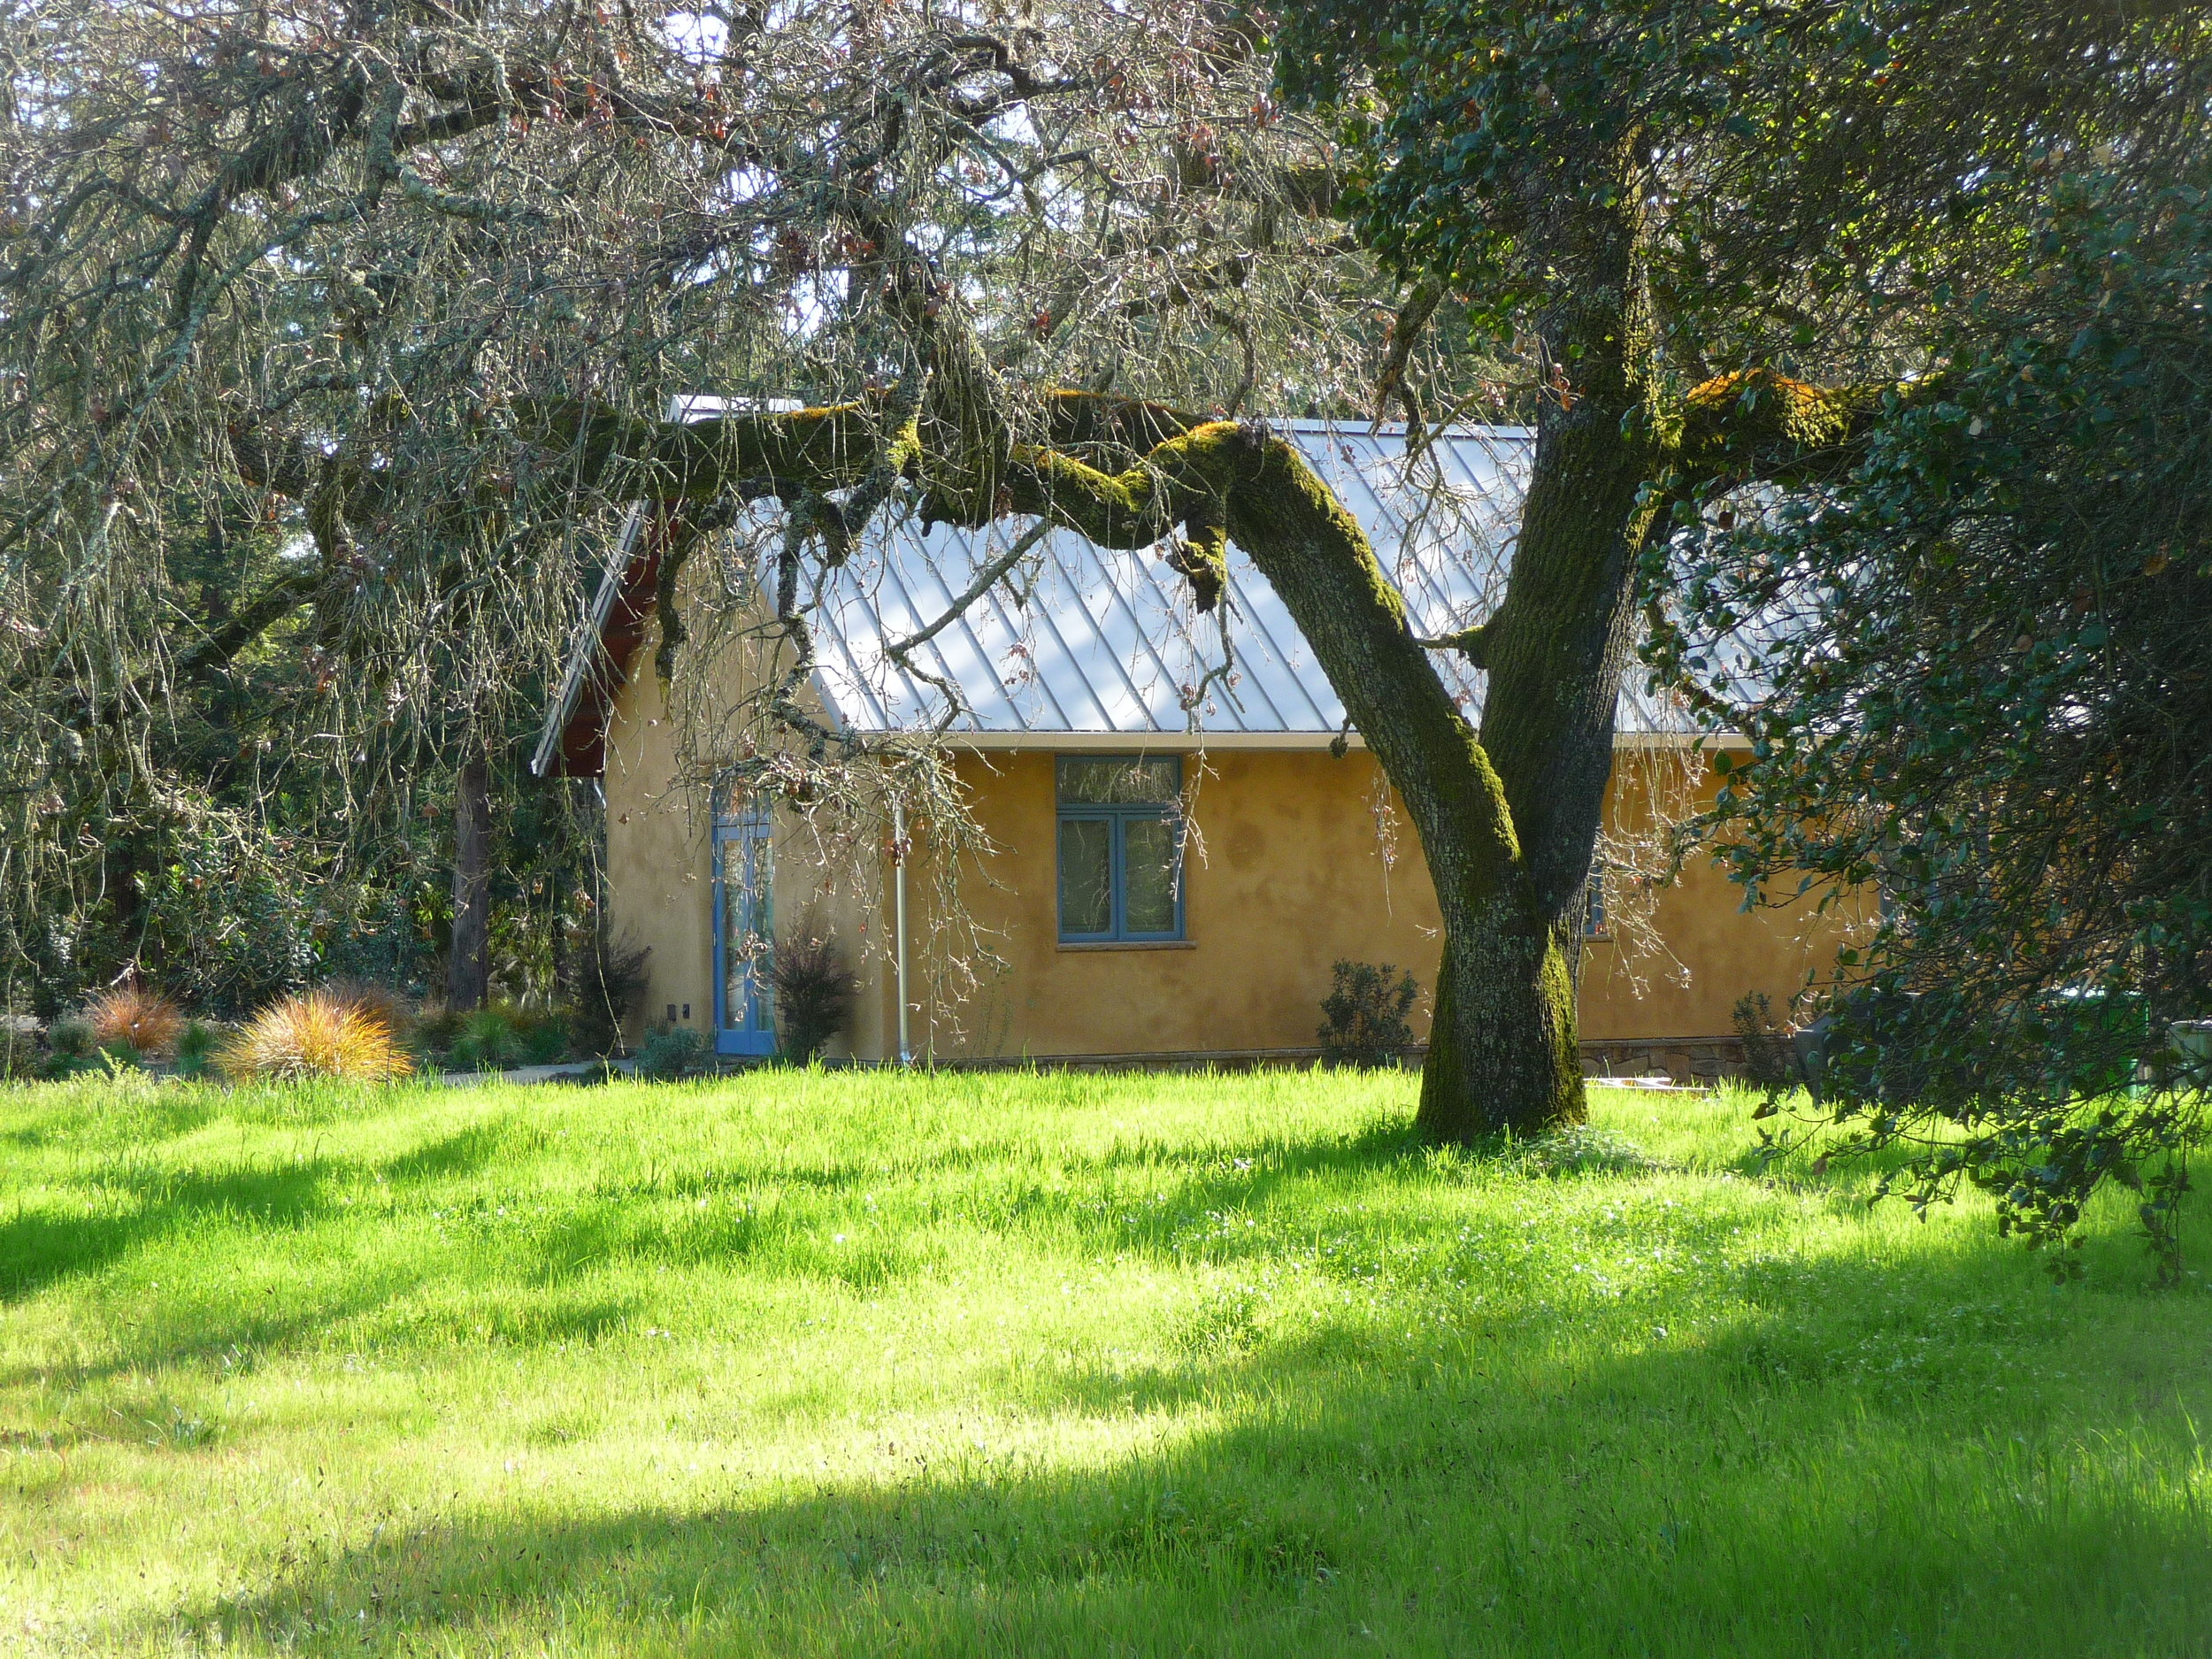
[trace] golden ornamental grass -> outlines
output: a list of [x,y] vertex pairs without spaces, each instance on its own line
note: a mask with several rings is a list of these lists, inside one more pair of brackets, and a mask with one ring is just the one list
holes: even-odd
[[280,1000],[259,1011],[224,1046],[219,1059],[222,1070],[234,1079],[287,1079],[326,1077],[370,1081],[394,1080],[411,1074],[414,1065],[381,1013],[350,997],[318,991]]
[[142,985],[132,983],[113,987],[93,1000],[85,1010],[85,1018],[92,1027],[96,1044],[104,1048],[114,1043],[127,1043],[142,1055],[163,1054],[173,1050],[184,1025],[182,1012],[172,1000]]

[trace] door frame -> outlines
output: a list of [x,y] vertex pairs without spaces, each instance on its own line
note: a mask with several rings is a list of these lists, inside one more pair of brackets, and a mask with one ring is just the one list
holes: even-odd
[[718,1055],[767,1056],[776,1053],[777,1043],[772,1004],[758,957],[747,965],[743,977],[742,1024],[734,1024],[729,1006],[728,882],[733,876],[748,891],[763,892],[762,912],[768,948],[773,949],[773,871],[772,813],[761,806],[718,818],[713,833],[712,926],[714,1048]]

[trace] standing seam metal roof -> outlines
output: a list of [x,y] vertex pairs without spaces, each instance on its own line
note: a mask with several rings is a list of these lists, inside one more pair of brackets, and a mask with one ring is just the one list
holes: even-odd
[[[1157,549],[1102,549],[1072,532],[1051,531],[1011,579],[1025,589],[1025,602],[1011,603],[1003,582],[918,652],[926,666],[956,687],[964,707],[952,733],[1005,734],[1334,733],[1343,723],[1343,707],[1279,596],[1243,551],[1232,546],[1224,598],[1235,669],[1186,710],[1205,673],[1221,661],[1220,622],[1195,611],[1187,582],[1167,565]],[[1420,634],[1453,632],[1485,619],[1502,597],[1534,438],[1526,427],[1465,427],[1435,437],[1409,468],[1402,426],[1376,429],[1303,421],[1277,424],[1362,524]],[[999,525],[978,533],[940,525],[925,533],[911,517],[865,538],[845,565],[825,577],[815,616],[818,690],[830,711],[849,729],[883,731],[927,726],[944,714],[942,694],[888,660],[885,647],[930,625],[1025,526]],[[1618,728],[1624,734],[1689,732],[1693,725],[1671,700],[1647,695],[1634,669],[1624,676]],[[1454,653],[1437,653],[1438,672],[1471,718],[1479,715],[1483,676]]]

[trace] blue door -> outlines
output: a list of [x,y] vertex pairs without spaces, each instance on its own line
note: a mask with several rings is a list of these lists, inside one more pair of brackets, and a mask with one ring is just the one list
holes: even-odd
[[719,1054],[767,1056],[776,1051],[773,998],[767,973],[773,941],[772,823],[769,810],[753,808],[718,822],[714,833],[714,943],[716,1048]]

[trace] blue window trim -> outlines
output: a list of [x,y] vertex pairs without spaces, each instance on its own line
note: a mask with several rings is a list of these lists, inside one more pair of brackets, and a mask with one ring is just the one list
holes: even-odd
[[[733,1011],[728,1005],[727,879],[733,878],[750,885],[760,879],[760,851],[770,849],[770,869],[772,872],[772,818],[766,809],[751,809],[718,818],[714,829],[712,896],[714,1048],[720,1055],[772,1056],[778,1047],[759,963],[750,964],[744,977],[743,1007]],[[772,937],[772,879],[771,875],[769,921]]]
[[[1185,887],[1181,860],[1183,847],[1181,813],[1176,805],[1148,803],[1060,803],[1061,778],[1070,762],[1089,763],[1106,760],[1171,759],[1175,764],[1178,793],[1181,787],[1181,757],[1098,754],[1056,757],[1055,787],[1056,919],[1058,941],[1065,944],[1179,942],[1186,939]],[[1107,822],[1110,826],[1110,879],[1111,887],[1110,928],[1102,933],[1071,933],[1065,925],[1065,872],[1059,867],[1061,853],[1060,825],[1072,821]],[[1133,820],[1170,822],[1175,828],[1174,922],[1167,931],[1135,931],[1126,926],[1127,864],[1126,826]]]

